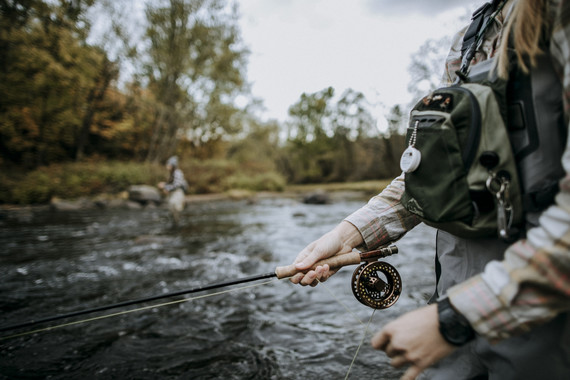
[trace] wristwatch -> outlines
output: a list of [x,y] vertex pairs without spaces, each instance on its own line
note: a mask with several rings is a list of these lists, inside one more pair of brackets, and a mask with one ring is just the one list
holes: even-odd
[[439,330],[445,340],[449,343],[456,346],[460,346],[470,341],[475,338],[475,332],[465,317],[457,312],[452,306],[448,297],[440,299],[437,303],[439,322]]

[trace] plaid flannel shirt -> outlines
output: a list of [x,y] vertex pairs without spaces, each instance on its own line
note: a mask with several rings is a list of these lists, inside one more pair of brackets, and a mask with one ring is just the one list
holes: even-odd
[[[526,238],[516,242],[507,249],[503,260],[488,263],[483,273],[449,289],[448,294],[454,307],[466,317],[478,334],[493,342],[499,341],[530,329],[534,325],[550,320],[561,312],[570,311],[570,144],[567,143],[562,162],[566,175],[560,182],[560,190],[555,199],[555,203],[541,214],[538,227],[528,230]],[[360,230],[366,246],[370,249],[387,244],[401,237],[419,221],[402,207],[400,200],[404,187],[403,175],[393,181],[390,186],[346,219]],[[551,55],[563,86],[565,121],[567,125],[570,119],[570,0],[549,0],[548,5],[551,25],[550,48],[546,53]],[[492,57],[500,39],[501,23],[497,21],[493,28],[486,36],[475,57],[476,62]],[[456,37],[446,63],[444,80],[452,83],[454,73],[460,63],[460,49],[463,30]]]

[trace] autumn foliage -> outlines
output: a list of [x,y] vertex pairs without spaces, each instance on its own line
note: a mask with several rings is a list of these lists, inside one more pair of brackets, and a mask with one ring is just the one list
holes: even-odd
[[[394,164],[403,148],[403,137],[395,133],[379,134],[362,94],[351,90],[338,95],[331,87],[312,94],[301,94],[299,101],[291,106],[289,122],[262,121],[255,117],[261,103],[250,94],[246,76],[248,50],[240,36],[237,7],[225,0],[147,0],[140,20],[132,19],[136,1],[74,0],[7,0],[0,3],[0,202],[28,203],[47,202],[52,196],[75,197],[103,191],[118,191],[133,183],[154,184],[166,158],[176,153],[190,172],[194,193],[221,191],[234,187],[256,190],[279,190],[287,183],[334,182],[386,178],[397,174]],[[137,35],[128,27],[139,20],[142,28]],[[92,27],[100,19],[109,20],[104,26]],[[99,39],[93,38],[94,30],[99,32]]]

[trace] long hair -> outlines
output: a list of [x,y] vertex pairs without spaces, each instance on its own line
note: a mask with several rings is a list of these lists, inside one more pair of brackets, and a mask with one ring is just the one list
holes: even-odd
[[536,57],[543,52],[540,46],[540,41],[546,19],[547,5],[547,0],[518,0],[515,4],[505,27],[498,55],[498,73],[500,77],[507,78],[509,71],[509,56],[508,52],[510,42],[515,51],[519,67],[527,74],[531,66],[536,66]]

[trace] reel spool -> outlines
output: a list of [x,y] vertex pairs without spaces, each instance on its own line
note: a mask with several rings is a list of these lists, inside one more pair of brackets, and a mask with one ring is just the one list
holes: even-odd
[[370,262],[362,264],[354,271],[351,284],[353,293],[359,302],[374,309],[385,309],[391,307],[399,298],[402,288],[402,284],[400,276],[396,269],[391,265],[387,263],[379,261]]

